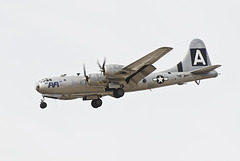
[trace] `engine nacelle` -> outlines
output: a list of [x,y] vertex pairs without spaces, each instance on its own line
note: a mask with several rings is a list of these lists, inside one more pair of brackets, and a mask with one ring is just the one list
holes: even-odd
[[122,70],[124,66],[122,65],[117,65],[111,64],[113,65],[106,65],[105,68],[105,74],[108,76],[113,76],[117,73]]
[[88,85],[93,86],[102,86],[100,85],[105,86],[107,84],[107,80],[105,76],[102,74],[96,73],[92,73],[94,74],[89,74],[88,77]]

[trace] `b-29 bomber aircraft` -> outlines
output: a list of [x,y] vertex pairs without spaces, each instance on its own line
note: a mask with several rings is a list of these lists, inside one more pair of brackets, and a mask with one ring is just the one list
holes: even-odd
[[113,64],[106,65],[106,58],[101,66],[99,62],[98,63],[101,72],[97,73],[86,74],[85,66],[83,66],[84,74],[82,77],[79,73],[74,76],[68,76],[65,74],[58,77],[51,77],[40,80],[36,85],[36,90],[42,94],[43,99],[41,100],[40,107],[43,109],[47,107],[45,100],[45,98],[50,98],[64,100],[69,100],[78,98],[82,98],[84,100],[91,100],[92,107],[97,108],[102,105],[101,97],[106,96],[111,96],[115,98],[119,98],[123,97],[125,92],[130,92],[150,89],[177,84],[181,85],[186,82],[195,81],[199,86],[200,80],[217,77],[219,73],[214,70],[222,65],[212,65],[207,51],[205,45],[201,39],[195,39],[191,41],[185,58],[175,66],[165,71],[153,73],[151,73],[157,69],[153,65],[155,62],[172,50],[172,47],[161,47],[132,63],[126,66]]

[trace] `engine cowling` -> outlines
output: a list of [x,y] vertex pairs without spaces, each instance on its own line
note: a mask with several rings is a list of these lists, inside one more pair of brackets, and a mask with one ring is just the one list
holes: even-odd
[[93,86],[101,86],[102,85],[103,86],[107,84],[107,80],[105,76],[102,74],[96,73],[92,73],[94,74],[89,74],[88,77],[88,85]]
[[113,64],[109,65],[105,65],[105,75],[109,76],[113,76],[117,73],[122,70],[124,66],[122,65],[116,65]]

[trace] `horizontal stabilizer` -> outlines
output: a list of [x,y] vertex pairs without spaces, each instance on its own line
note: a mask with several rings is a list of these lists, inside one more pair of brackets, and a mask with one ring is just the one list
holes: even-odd
[[222,65],[212,65],[214,66],[210,66],[195,70],[190,73],[194,74],[204,74],[209,72],[221,66]]

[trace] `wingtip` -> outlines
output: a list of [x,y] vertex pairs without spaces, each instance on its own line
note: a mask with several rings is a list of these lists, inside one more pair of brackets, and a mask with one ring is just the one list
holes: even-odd
[[174,48],[170,47],[162,47],[162,49],[166,49],[170,51]]

